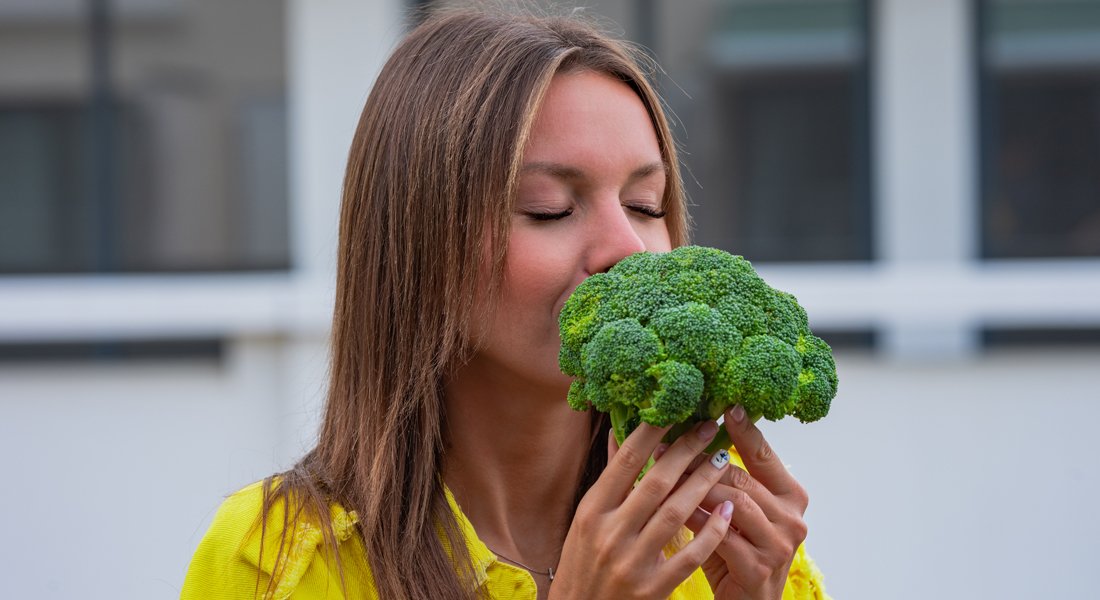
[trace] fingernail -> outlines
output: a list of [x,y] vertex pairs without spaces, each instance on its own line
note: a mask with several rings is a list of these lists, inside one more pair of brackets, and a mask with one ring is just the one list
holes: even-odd
[[708,441],[716,435],[718,431],[718,426],[716,422],[712,421],[708,421],[699,427],[697,431],[699,438],[705,441]]
[[725,449],[720,449],[711,456],[710,463],[717,469],[721,469],[730,462],[730,453]]
[[719,513],[722,518],[727,521],[731,520],[734,509],[732,501],[728,501],[723,502],[719,509]]
[[745,417],[745,409],[740,405],[736,405],[730,412],[730,416],[736,423],[740,423],[744,421]]
[[653,452],[653,458],[655,462],[666,452],[668,448],[667,444],[662,443],[655,448]]

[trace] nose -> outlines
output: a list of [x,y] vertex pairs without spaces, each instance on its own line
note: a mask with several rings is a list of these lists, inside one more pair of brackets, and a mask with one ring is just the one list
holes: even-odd
[[606,202],[588,227],[588,245],[589,249],[587,271],[591,273],[605,272],[626,256],[646,250],[646,246],[629,215],[616,198],[613,202]]

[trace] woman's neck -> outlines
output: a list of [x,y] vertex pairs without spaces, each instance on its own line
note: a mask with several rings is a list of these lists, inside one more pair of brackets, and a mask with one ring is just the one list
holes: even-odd
[[474,361],[462,368],[445,386],[448,444],[445,457],[444,479],[481,539],[493,551],[538,569],[555,565],[571,520],[576,490],[590,447],[590,421],[588,415],[570,410],[561,386],[536,387]]

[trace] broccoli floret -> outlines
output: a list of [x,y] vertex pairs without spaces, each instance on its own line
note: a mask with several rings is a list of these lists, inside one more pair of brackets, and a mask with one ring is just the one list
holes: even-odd
[[650,327],[664,344],[670,358],[696,366],[702,373],[713,378],[727,361],[732,358],[741,341],[741,335],[736,326],[726,321],[718,311],[705,304],[690,302],[678,306],[660,311],[650,323]]
[[793,347],[778,337],[765,334],[746,338],[735,356],[728,361],[718,376],[711,405],[727,406],[740,403],[745,409],[747,414],[756,418],[762,416],[771,420],[778,420],[792,411],[798,397],[794,394],[802,368],[802,359]]
[[[561,339],[560,368],[574,379],[567,400],[576,411],[591,408],[610,414],[616,438],[620,443],[642,422],[663,426],[673,425],[668,437],[669,442],[701,420],[716,418],[732,405],[741,404],[751,419],[779,420],[788,414],[808,423],[826,416],[838,385],[831,347],[810,332],[805,311],[790,294],[771,288],[758,276],[746,259],[712,248],[686,246],[664,254],[640,253],[627,257],[605,273],[592,275],[579,285],[565,305],[559,319]],[[711,447],[730,444],[724,432]]]
[[639,404],[638,416],[642,421],[662,427],[680,422],[690,417],[697,408],[697,399],[703,391],[704,375],[691,364],[670,360],[655,365],[646,370],[646,376],[657,383],[651,397]]

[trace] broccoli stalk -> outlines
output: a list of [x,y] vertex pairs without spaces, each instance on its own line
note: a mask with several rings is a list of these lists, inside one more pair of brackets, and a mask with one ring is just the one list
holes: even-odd
[[[806,314],[792,295],[771,288],[757,275],[747,260],[710,247],[686,246],[664,254],[640,253],[625,258],[606,273],[592,275],[579,285],[564,306],[559,319],[561,339],[560,368],[574,379],[568,401],[575,410],[595,409],[610,414],[614,433],[620,444],[642,421],[659,427],[672,426],[665,440],[671,442],[700,421],[718,418],[730,406],[741,404],[750,419],[779,420],[788,414],[808,423],[826,416],[838,385],[831,347],[810,332]],[[732,444],[724,429],[711,444],[710,451]]]

